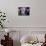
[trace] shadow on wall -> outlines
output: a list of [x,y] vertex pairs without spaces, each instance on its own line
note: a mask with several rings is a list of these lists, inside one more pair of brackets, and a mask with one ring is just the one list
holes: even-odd
[[21,45],[20,41],[14,40],[13,41],[13,46],[21,46]]

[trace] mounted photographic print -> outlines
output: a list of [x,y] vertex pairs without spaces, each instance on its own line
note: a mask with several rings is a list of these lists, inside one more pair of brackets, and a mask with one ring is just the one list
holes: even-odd
[[30,14],[30,7],[18,7],[18,16],[29,16]]

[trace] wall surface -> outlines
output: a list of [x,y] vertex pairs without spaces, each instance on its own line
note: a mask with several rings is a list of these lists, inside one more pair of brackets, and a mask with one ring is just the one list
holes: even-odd
[[[5,26],[9,28],[7,29],[10,29],[10,31],[21,31],[19,32],[20,34],[21,35],[19,36],[19,34],[16,33],[15,33],[12,35],[11,36],[13,36],[13,39],[16,40],[17,39],[18,41],[18,37],[20,37],[23,36],[23,35],[28,33],[29,34],[33,33],[30,31],[38,31],[38,32],[41,31],[45,31],[44,33],[46,33],[46,5],[46,0],[0,0],[0,10],[3,10],[1,11],[6,12],[7,18],[7,22],[5,22]],[[31,9],[32,14],[29,15],[31,16],[18,16],[18,7],[20,7],[20,6],[24,7],[28,6],[32,8]],[[20,41],[19,43],[16,43],[17,46],[20,45]],[[15,35],[15,39],[14,36],[13,35],[16,34]],[[15,40],[14,42],[14,44],[15,44]],[[16,42],[18,42],[17,40]],[[1,35],[1,37],[2,37],[2,36]],[[37,32],[36,32],[36,33],[37,33]],[[15,46],[15,45],[14,45],[14,46]]]
[[[46,7],[45,3],[46,5],[46,0],[0,0],[0,10],[1,10],[5,12],[6,12],[8,22],[6,24],[7,27],[46,27]],[[20,6],[24,6],[22,7],[28,6],[32,8],[31,12],[32,10],[32,14],[29,15],[31,16],[18,16],[18,7]]]

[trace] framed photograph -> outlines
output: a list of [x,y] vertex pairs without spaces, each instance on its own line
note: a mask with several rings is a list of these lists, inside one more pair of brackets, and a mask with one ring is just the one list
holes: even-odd
[[18,16],[29,16],[30,14],[30,7],[18,7]]

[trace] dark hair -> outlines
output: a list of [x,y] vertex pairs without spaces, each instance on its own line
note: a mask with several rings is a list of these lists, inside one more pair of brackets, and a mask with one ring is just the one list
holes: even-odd
[[29,9],[29,7],[26,7],[26,9]]

